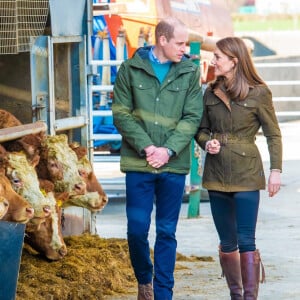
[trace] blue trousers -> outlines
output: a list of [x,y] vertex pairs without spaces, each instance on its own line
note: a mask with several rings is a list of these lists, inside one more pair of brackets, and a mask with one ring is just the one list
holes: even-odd
[[[172,299],[174,283],[174,271],[176,259],[176,253],[177,243],[175,234],[179,216],[183,196],[185,181],[185,175],[170,173],[163,173],[159,174],[136,172],[128,172],[126,175],[126,197],[127,231],[128,242],[130,257],[136,278],[139,284],[147,284],[153,281],[154,299],[159,300],[168,300]],[[156,236],[154,248],[154,268],[150,255],[150,250],[148,236],[151,220],[151,215],[153,208],[155,202],[156,208],[155,220],[156,224]]]
[[221,250],[224,252],[231,252],[237,250],[241,253],[249,251],[253,251],[256,249],[255,236],[260,196],[259,191],[231,192],[208,191],[209,194],[211,210],[216,229],[219,235]]

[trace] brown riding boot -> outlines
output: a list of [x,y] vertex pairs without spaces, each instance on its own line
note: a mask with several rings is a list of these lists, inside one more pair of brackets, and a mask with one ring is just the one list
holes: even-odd
[[265,282],[265,274],[264,267],[261,261],[259,250],[254,251],[246,252],[240,254],[241,260],[241,266],[242,278],[244,293],[244,300],[256,300],[258,296],[259,283],[260,279],[260,267],[261,265],[262,276],[261,283]]
[[220,250],[219,249],[219,254],[220,262],[222,269],[222,276],[226,275],[225,276],[229,290],[230,290],[230,295],[232,300],[241,300],[243,299],[242,292],[242,281],[240,263],[240,255],[238,251],[238,250],[229,253],[225,253]]
[[150,283],[146,284],[138,284],[138,295],[137,300],[153,300],[153,291],[152,284]]

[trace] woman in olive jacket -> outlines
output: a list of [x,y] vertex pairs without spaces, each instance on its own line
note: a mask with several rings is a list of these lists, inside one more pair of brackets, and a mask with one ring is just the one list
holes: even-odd
[[281,134],[273,107],[271,91],[257,73],[245,44],[240,38],[228,37],[217,42],[212,62],[214,66],[216,79],[207,87],[204,97],[204,112],[196,138],[199,145],[207,151],[202,182],[204,187],[208,190],[213,218],[220,240],[219,253],[221,266],[230,290],[231,299],[257,299],[261,264],[260,255],[255,243],[255,233],[259,204],[260,195],[259,190],[265,189],[265,177],[261,157],[255,142],[255,136],[261,127],[266,138],[270,156],[270,174],[268,184],[269,197],[273,196],[279,191],[281,182],[280,177],[282,166],[282,145]]

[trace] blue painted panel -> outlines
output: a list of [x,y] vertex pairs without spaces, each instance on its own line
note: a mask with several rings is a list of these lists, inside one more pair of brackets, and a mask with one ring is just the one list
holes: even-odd
[[0,256],[1,260],[0,269],[0,300],[14,300],[16,296],[17,283],[20,264],[23,244],[25,228],[25,224],[20,224],[20,223],[0,221]]
[[33,118],[33,122],[38,120],[42,120],[46,122],[49,129],[49,125],[47,114],[49,95],[49,57],[51,49],[49,50],[50,38],[46,36],[40,36],[31,40],[32,45],[30,51],[30,60],[31,86],[32,96]]

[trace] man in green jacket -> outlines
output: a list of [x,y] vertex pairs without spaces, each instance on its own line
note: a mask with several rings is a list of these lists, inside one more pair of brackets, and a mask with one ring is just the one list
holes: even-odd
[[[156,45],[139,48],[131,59],[127,60],[120,66],[114,88],[114,96],[112,108],[114,123],[122,136],[121,159],[121,171],[126,173],[126,195],[127,233],[131,261],[138,283],[138,300],[153,299],[153,291],[155,300],[167,300],[172,299],[174,280],[174,270],[176,258],[176,239],[175,235],[185,184],[185,176],[190,170],[190,145],[199,125],[202,114],[202,93],[200,83],[200,69],[184,54],[188,36],[188,30],[182,22],[174,18],[169,18],[158,23],[155,30]],[[154,248],[154,267],[151,260],[148,236],[154,202],[156,207],[156,236]]]

